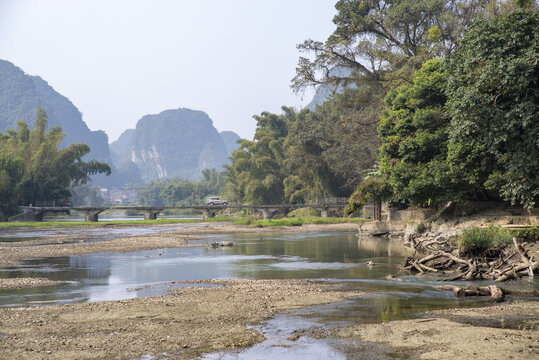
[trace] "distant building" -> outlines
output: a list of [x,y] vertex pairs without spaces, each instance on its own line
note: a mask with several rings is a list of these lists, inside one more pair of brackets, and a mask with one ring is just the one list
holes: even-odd
[[101,188],[101,194],[105,201],[118,204],[132,204],[137,202],[137,198],[138,190],[133,189],[111,188]]

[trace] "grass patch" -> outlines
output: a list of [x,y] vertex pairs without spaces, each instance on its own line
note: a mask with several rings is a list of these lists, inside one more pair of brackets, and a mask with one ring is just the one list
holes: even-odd
[[237,218],[226,217],[216,217],[204,219],[169,219],[165,218],[153,220],[129,220],[107,221],[90,222],[86,221],[56,221],[34,222],[0,222],[0,229],[5,228],[18,228],[25,227],[29,228],[58,227],[65,227],[96,226],[94,227],[109,225],[141,225],[164,224],[194,223],[207,222],[234,222]]
[[326,218],[310,216],[311,217],[297,217],[281,219],[275,219],[261,220],[246,218],[234,221],[234,224],[243,225],[250,225],[254,227],[265,227],[288,226],[301,226],[305,224],[328,224],[351,223],[358,223],[368,221],[368,219],[354,218]]
[[513,234],[507,229],[495,227],[491,225],[486,228],[475,227],[475,226],[464,229],[461,235],[458,239],[458,244],[459,250],[465,253],[477,255],[490,251],[494,251],[503,249],[512,243]]
[[350,223],[358,223],[370,220],[367,219],[355,218],[325,218],[312,216],[306,217],[298,217],[279,219],[260,220],[244,217],[232,217],[220,216],[206,219],[170,219],[164,218],[153,220],[129,220],[107,221],[90,222],[86,221],[56,221],[34,222],[0,222],[0,229],[7,228],[34,228],[63,227],[67,228],[84,226],[95,227],[114,225],[120,226],[125,225],[138,225],[171,224],[198,223],[205,222],[209,223],[222,222],[227,222],[239,225],[250,225],[256,227],[298,226],[306,224],[327,224]]

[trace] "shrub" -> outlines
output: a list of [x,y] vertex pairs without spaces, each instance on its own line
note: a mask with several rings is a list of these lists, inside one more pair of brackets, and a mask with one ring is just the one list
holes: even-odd
[[533,227],[522,229],[517,229],[513,230],[513,232],[514,236],[522,238],[526,241],[531,241],[535,242],[539,241],[539,226],[533,226]]
[[486,228],[472,227],[464,229],[458,240],[458,247],[462,252],[472,254],[480,254],[490,250],[496,250],[503,249],[512,242],[512,234],[507,229],[495,227],[491,225]]
[[425,223],[421,221],[416,225],[416,233],[421,234],[422,234],[428,230],[430,230],[431,226],[430,223]]
[[310,207],[305,207],[307,208],[299,208],[292,211],[288,214],[288,217],[306,217],[317,216],[319,215],[319,211],[315,209]]

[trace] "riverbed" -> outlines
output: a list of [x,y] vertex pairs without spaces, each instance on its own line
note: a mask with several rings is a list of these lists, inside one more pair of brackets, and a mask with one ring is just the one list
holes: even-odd
[[[149,355],[169,358],[198,356],[205,353],[207,358],[271,358],[288,359],[363,358],[355,355],[371,353],[384,358],[407,357],[409,352],[382,344],[386,339],[364,341],[358,338],[367,336],[352,327],[376,326],[388,322],[424,320],[424,313],[442,309],[479,308],[490,304],[484,299],[455,299],[451,293],[436,290],[437,278],[413,276],[400,272],[400,264],[409,251],[397,240],[357,236],[350,226],[321,227],[311,226],[286,229],[234,229],[229,225],[208,226],[156,227],[132,227],[126,230],[114,229],[116,233],[107,235],[107,230],[76,230],[72,233],[48,233],[44,239],[34,232],[28,234],[26,241],[19,231],[1,250],[25,249],[24,254],[50,255],[52,250],[63,256],[42,256],[38,258],[12,257],[12,263],[0,269],[0,278],[39,278],[53,282],[47,286],[0,290],[0,306],[4,307],[0,329],[0,349],[26,357],[42,353],[18,348],[30,344],[23,332],[37,328],[35,321],[42,321],[45,329],[58,328],[58,336],[66,336],[75,324],[88,326],[84,333],[69,341],[48,337],[37,339],[52,353],[80,358],[96,358],[98,353],[130,358]],[[123,354],[121,346],[107,351],[107,338],[97,324],[83,317],[93,313],[110,322],[105,331],[121,334],[127,343],[140,336],[151,338]],[[170,334],[166,327],[191,329],[205,319],[208,333],[187,334],[184,330]],[[528,308],[532,317],[537,308],[537,298],[513,299],[534,305]],[[232,240],[234,247],[210,248],[208,243]],[[168,333],[164,336],[140,330],[146,325]],[[537,330],[525,319],[514,326],[529,324],[522,331]],[[537,289],[537,283],[525,283],[517,286]],[[85,342],[100,349],[94,356]],[[19,317],[20,329],[8,320]],[[169,311],[180,306],[185,310],[182,314]],[[282,314],[282,309],[302,308]],[[234,349],[257,343],[243,351]],[[209,307],[202,309],[199,304],[204,301]],[[236,314],[244,308],[246,314]],[[52,243],[61,239],[64,243]]]

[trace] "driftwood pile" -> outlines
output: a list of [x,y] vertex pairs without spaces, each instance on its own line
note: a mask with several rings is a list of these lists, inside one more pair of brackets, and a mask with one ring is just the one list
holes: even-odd
[[525,276],[534,277],[534,275],[539,274],[539,259],[534,259],[534,256],[529,256],[527,251],[523,245],[519,244],[516,238],[513,238],[514,249],[510,253],[504,252],[500,252],[495,255],[485,253],[480,256],[461,256],[457,249],[451,252],[447,250],[450,239],[414,241],[410,243],[414,249],[418,249],[431,251],[433,252],[420,258],[408,257],[405,260],[404,269],[409,271],[422,273],[453,274],[452,276],[441,279],[441,281],[466,280],[478,280],[487,279],[499,282],[514,279],[519,279]]

